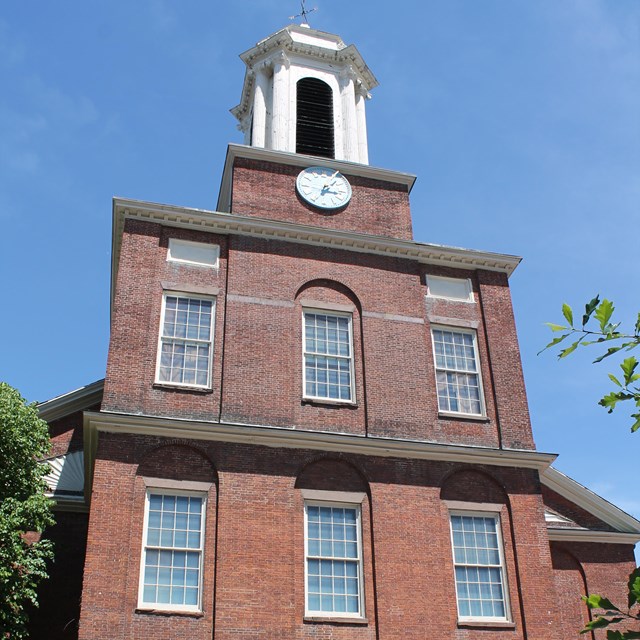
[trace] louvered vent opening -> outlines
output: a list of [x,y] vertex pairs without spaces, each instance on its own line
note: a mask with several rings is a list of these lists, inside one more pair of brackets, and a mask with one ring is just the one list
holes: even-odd
[[297,82],[297,109],[296,152],[298,153],[330,158],[335,158],[333,108],[332,91],[329,85],[322,81],[314,78],[303,78]]

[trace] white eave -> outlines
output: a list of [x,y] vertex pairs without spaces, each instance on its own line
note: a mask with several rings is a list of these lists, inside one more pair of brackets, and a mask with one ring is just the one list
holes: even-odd
[[151,416],[144,416],[100,411],[102,412],[84,412],[84,428],[85,472],[89,482],[85,488],[89,496],[93,469],[92,464],[96,452],[99,432],[147,435],[245,444],[278,448],[309,449],[319,451],[337,452],[380,457],[393,457],[409,459],[434,460],[543,470],[552,463],[557,455],[528,450],[499,449],[464,445],[454,445],[412,440],[396,439],[318,431],[311,431],[273,426],[237,423],[220,423]]
[[[636,535],[636,541],[640,539],[640,521],[622,510],[574,480],[552,467],[542,470],[541,477],[542,484],[593,515],[612,527],[618,532],[631,534],[629,539]],[[581,530],[571,529],[565,531],[571,531],[584,539],[585,533],[576,533]],[[566,536],[570,534],[558,533],[559,529],[555,529],[554,536]],[[595,532],[586,530],[590,533],[596,533],[602,537],[606,532]],[[561,539],[558,537],[550,539]]]
[[515,256],[396,239],[392,238],[310,226],[249,216],[114,198],[113,203],[112,265],[111,280],[111,299],[113,303],[125,219],[143,220],[177,228],[185,228],[219,234],[231,234],[260,237],[287,242],[317,246],[325,246],[348,251],[412,260],[422,264],[445,266],[469,270],[482,269],[501,272],[509,277],[521,260]]
[[547,529],[549,541],[560,542],[587,542],[635,545],[640,539],[640,532],[620,532],[598,531],[585,529],[567,528],[549,528]]
[[87,409],[101,402],[104,388],[104,379],[102,379],[72,391],[38,404],[37,406],[40,418],[48,422],[64,417],[73,413]]

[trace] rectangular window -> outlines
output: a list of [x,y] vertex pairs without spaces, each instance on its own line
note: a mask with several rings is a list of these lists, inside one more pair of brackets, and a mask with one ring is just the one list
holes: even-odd
[[219,245],[202,243],[170,238],[167,255],[167,261],[176,262],[212,268],[218,268],[219,249]]
[[316,311],[304,311],[304,336],[303,340],[304,364],[304,396],[308,398],[326,399],[345,402],[354,402],[353,378],[352,320],[349,314],[332,314]]
[[471,285],[471,281],[467,279],[452,278],[439,276],[426,275],[427,296],[465,302],[473,302],[473,295]]
[[439,410],[443,412],[449,412],[472,415],[484,415],[480,374],[478,364],[475,332],[456,329],[432,328],[436,374],[436,382]]
[[305,503],[306,613],[311,616],[315,615],[345,617],[363,617],[360,509],[359,505],[351,505],[323,503]]
[[455,573],[458,613],[460,619],[479,619],[487,621],[508,621],[508,608],[504,575],[504,563],[502,553],[502,546],[499,531],[499,515],[478,515],[463,513],[457,514],[451,513],[451,530]]
[[165,493],[152,490],[147,492],[145,515],[143,555],[141,569],[139,607],[170,610],[201,611],[201,587],[204,528],[205,498],[202,494]]
[[158,382],[209,388],[211,383],[212,344],[215,303],[213,299],[183,296],[178,294],[165,294],[163,301],[159,353],[156,378]]

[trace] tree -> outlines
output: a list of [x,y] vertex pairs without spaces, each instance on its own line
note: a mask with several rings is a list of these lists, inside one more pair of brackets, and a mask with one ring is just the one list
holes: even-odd
[[0,383],[0,637],[4,640],[17,640],[27,637],[28,606],[37,606],[37,585],[47,577],[46,564],[53,556],[52,543],[48,540],[32,541],[30,533],[41,534],[46,527],[53,524],[52,501],[45,496],[46,485],[43,478],[47,471],[46,464],[40,462],[48,452],[50,446],[47,424],[39,418],[35,404],[28,405],[18,392],[6,383]]
[[[640,311],[638,314],[633,331],[625,331],[621,329],[621,322],[612,322],[614,304],[605,298],[601,301],[598,295],[584,306],[586,311],[582,317],[581,326],[575,328],[572,308],[567,303],[563,304],[562,311],[568,325],[562,325],[547,323],[553,332],[563,332],[555,338],[541,351],[554,347],[569,338],[577,338],[571,345],[562,349],[558,355],[559,359],[565,358],[580,346],[585,347],[595,345],[608,346],[605,352],[597,357],[593,362],[598,363],[618,353],[631,351],[640,345]],[[617,388],[600,399],[599,404],[604,407],[611,413],[619,402],[632,401],[635,405],[635,412],[630,415],[634,421],[631,426],[631,431],[635,433],[640,427],[640,373],[637,372],[639,363],[634,355],[624,359],[619,365],[623,375],[607,374]]]
[[[606,299],[601,300],[598,295],[585,305],[585,311],[579,327],[575,327],[572,307],[563,303],[562,311],[567,325],[547,323],[553,332],[562,333],[554,338],[542,351],[552,348],[570,338],[577,338],[567,347],[561,349],[557,358],[562,359],[574,352],[579,346],[586,347],[599,344],[607,349],[592,362],[597,363],[618,353],[631,351],[640,345],[640,311],[632,331],[621,330],[621,322],[612,322],[614,307],[612,302]],[[635,622],[640,622],[640,568],[636,568],[629,576],[628,587],[628,598],[626,610],[617,607],[608,598],[595,594],[582,597],[590,610],[597,609],[602,611],[584,627],[581,633],[588,633],[596,629],[603,629],[613,624]],[[635,412],[630,415],[634,421],[631,426],[632,433],[640,429],[640,375],[637,371],[639,363],[635,356],[629,356],[619,363],[622,375],[607,374],[616,387],[601,399],[598,403],[611,413],[619,402],[632,401],[635,405]],[[640,640],[640,630],[630,630],[624,631],[607,629],[606,640]]]

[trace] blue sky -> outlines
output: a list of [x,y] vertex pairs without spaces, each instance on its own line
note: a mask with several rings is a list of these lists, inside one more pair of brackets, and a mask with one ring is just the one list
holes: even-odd
[[[416,240],[522,255],[525,259],[510,280],[537,448],[561,454],[555,466],[640,518],[636,476],[640,434],[630,435],[628,412],[622,407],[611,417],[595,403],[608,389],[611,364],[589,365],[595,354],[587,352],[558,363],[552,354],[535,355],[551,337],[543,322],[560,320],[563,300],[578,307],[598,291],[616,302],[616,313],[630,324],[640,308],[637,259],[640,198],[640,4],[635,0],[408,0],[403,3],[318,0],[311,26],[340,34],[346,43],[356,44],[380,83],[368,105],[370,161],[373,165],[418,174],[412,204]],[[108,339],[111,200],[113,195],[214,210],[227,142],[242,142],[229,111],[239,100],[244,70],[238,54],[285,25],[300,6],[294,1],[256,0],[234,3],[177,0],[24,2],[9,0],[0,5],[0,264],[3,276],[3,311],[0,315],[0,378],[19,388],[29,400],[44,400],[104,377]]]

